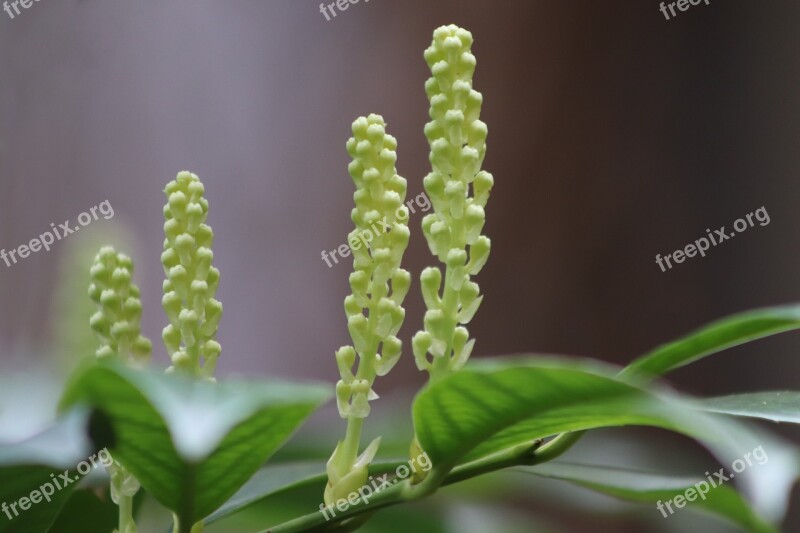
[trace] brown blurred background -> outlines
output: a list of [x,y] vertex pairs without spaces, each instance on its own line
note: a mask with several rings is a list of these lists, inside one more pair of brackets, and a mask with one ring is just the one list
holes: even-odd
[[[42,0],[12,20],[0,11],[0,245],[11,249],[108,198],[128,233],[145,305],[144,328],[158,349],[164,317],[160,304],[163,185],[181,169],[193,170],[205,181],[216,238],[215,262],[223,274],[220,374],[242,373],[337,380],[333,351],[348,340],[342,306],[350,265],[326,266],[319,254],[346,241],[353,189],[344,148],[352,119],[371,112],[382,113],[399,142],[399,173],[409,180],[409,197],[420,192],[427,168],[425,79],[430,75],[421,55],[437,25],[454,22],[473,31],[478,67],[474,86],[485,95],[483,118],[491,130],[485,167],[497,181],[488,207],[486,232],[493,240],[492,258],[477,280],[488,297],[470,328],[478,340],[474,357],[530,351],[589,356],[621,364],[648,349],[714,319],[744,309],[800,300],[797,199],[800,195],[800,42],[798,1],[712,1],[665,20],[656,1],[536,1],[374,0],[358,3],[328,22],[312,0],[125,2],[121,0]],[[4,374],[30,361],[53,329],[47,314],[72,237],[9,268],[0,262],[0,369]],[[799,334],[787,334],[716,356],[672,375],[674,383],[696,395],[797,387]],[[655,255],[669,253],[764,205],[772,220],[664,273],[655,263]],[[417,388],[423,381],[410,356],[377,385],[380,393]],[[415,275],[432,262],[415,215],[406,266]],[[401,336],[406,345],[422,321],[422,300],[414,283]],[[98,235],[113,221],[99,220],[83,230]],[[156,360],[166,365],[164,350],[156,349]]]

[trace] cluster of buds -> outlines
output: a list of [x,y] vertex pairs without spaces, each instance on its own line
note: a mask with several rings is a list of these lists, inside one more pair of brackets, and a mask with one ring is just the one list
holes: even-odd
[[[369,414],[369,400],[377,397],[371,388],[376,375],[386,375],[397,362],[401,352],[401,342],[396,336],[406,315],[402,303],[410,287],[410,274],[399,266],[409,240],[408,211],[404,203],[406,192],[406,180],[396,173],[396,139],[386,133],[383,118],[376,115],[357,119],[352,125],[353,137],[347,142],[347,150],[353,159],[348,168],[356,187],[354,197],[355,207],[350,215],[356,227],[348,236],[354,259],[354,270],[349,279],[352,293],[345,298],[344,306],[353,345],[340,348],[335,355],[341,378],[337,386],[337,402],[341,416],[363,418]],[[359,238],[368,232],[373,235],[365,247]],[[358,372],[353,374],[357,354],[359,361]]]
[[481,170],[486,150],[487,125],[479,119],[483,96],[472,88],[472,79],[476,64],[475,56],[471,53],[472,33],[453,25],[438,28],[434,33],[433,43],[423,54],[432,74],[425,87],[430,104],[431,121],[426,124],[425,134],[429,142],[432,170],[422,182],[435,210],[423,219],[422,228],[430,249],[446,266],[443,292],[440,268],[426,268],[421,275],[421,289],[428,310],[424,319],[424,329],[414,336],[412,344],[417,366],[437,378],[463,366],[469,357],[474,343],[465,327],[473,317],[481,302],[478,285],[470,280],[486,263],[490,250],[490,240],[481,234],[485,220],[485,208],[493,183],[491,174]]
[[[406,315],[402,303],[410,287],[411,277],[400,265],[410,234],[407,224],[409,213],[404,203],[407,189],[406,180],[398,175],[395,167],[397,142],[394,137],[386,133],[386,124],[381,116],[372,115],[355,120],[352,126],[353,136],[347,143],[347,150],[353,160],[348,168],[356,187],[351,217],[355,227],[348,237],[354,260],[354,270],[349,279],[352,293],[345,298],[344,307],[353,344],[340,348],[335,355],[341,378],[336,387],[337,404],[340,415],[348,420],[348,427],[358,427],[370,410],[369,401],[378,398],[372,388],[375,378],[387,374],[399,360],[402,344],[396,336]],[[325,492],[325,500],[328,505],[366,483],[368,465],[378,448],[378,440],[372,442],[361,456],[357,457],[359,432],[348,431],[348,436],[336,449],[328,464],[329,482]]]
[[[107,246],[102,248],[95,257],[90,272],[92,281],[89,287],[89,297],[101,307],[90,319],[90,325],[102,342],[96,353],[98,359],[118,359],[130,366],[143,368],[148,362],[152,347],[151,341],[140,334],[140,325],[142,310],[139,288],[132,282],[133,266],[131,258],[115,251],[112,247]],[[130,503],[140,487],[138,480],[116,461],[106,467],[111,480],[111,499],[120,506],[120,528],[113,530],[117,533],[136,533],[136,526],[133,518],[131,505],[124,505],[120,502]]]
[[132,282],[133,264],[129,257],[116,251],[111,247],[103,247],[95,257],[90,272],[92,281],[89,287],[89,296],[100,308],[90,319],[90,326],[98,335],[101,345],[96,354],[99,359],[119,358],[135,366],[144,366],[149,359],[152,347],[151,342],[141,335],[140,324],[142,309],[139,288]]
[[167,184],[165,191],[168,201],[164,208],[164,222],[165,241],[161,260],[166,277],[164,282],[162,304],[170,323],[163,331],[162,338],[173,365],[167,372],[176,370],[211,380],[222,347],[215,339],[222,312],[222,304],[214,298],[219,283],[220,273],[212,264],[213,254],[211,250],[213,239],[212,229],[205,223],[208,212],[208,203],[204,196],[204,186],[196,175],[183,171],[178,174],[176,179]]

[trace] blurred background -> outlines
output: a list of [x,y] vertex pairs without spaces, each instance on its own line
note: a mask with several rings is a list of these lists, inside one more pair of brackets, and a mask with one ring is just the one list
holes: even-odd
[[[453,22],[473,31],[478,65],[474,87],[484,94],[483,118],[490,130],[485,168],[496,177],[484,231],[493,240],[492,258],[477,280],[487,297],[469,330],[478,339],[473,357],[532,352],[588,356],[619,364],[714,319],[746,309],[800,300],[798,214],[800,151],[800,3],[789,0],[762,3],[740,0],[699,4],[667,21],[655,1],[539,1],[373,0],[356,4],[328,21],[313,0],[126,2],[119,0],[42,0],[12,19],[0,12],[0,248],[12,249],[107,199],[116,213],[8,268],[0,262],[0,372],[7,375],[60,360],[64,372],[86,353],[74,330],[86,322],[85,261],[107,240],[133,255],[144,301],[144,333],[154,340],[156,362],[167,365],[159,334],[166,320],[160,306],[163,186],[182,169],[192,170],[205,182],[215,236],[215,263],[223,275],[218,297],[226,307],[218,338],[223,346],[218,375],[242,374],[337,381],[333,350],[349,342],[342,305],[351,266],[348,261],[329,268],[320,256],[346,241],[353,191],[344,147],[354,118],[373,112],[383,114],[399,144],[398,171],[409,181],[409,199],[422,191],[429,147],[422,133],[428,106],[423,87],[429,73],[421,55],[437,26]],[[674,385],[698,396],[797,387],[799,334],[792,333],[734,349],[669,376]],[[771,220],[665,272],[654,263],[656,254],[665,255],[763,206]],[[377,417],[402,405],[425,380],[408,355],[378,386]],[[403,265],[415,275],[434,262],[421,234],[419,212],[411,218],[412,240]],[[407,346],[422,320],[423,306],[416,282],[406,302],[407,318],[400,336]],[[618,531],[643,531],[636,515],[607,518]],[[330,409],[311,426],[343,432],[343,424]],[[580,531],[597,525],[570,516],[566,531]],[[516,505],[524,525],[534,505]],[[565,514],[546,505],[550,519],[563,522]],[[786,531],[800,528],[800,516],[791,516]]]

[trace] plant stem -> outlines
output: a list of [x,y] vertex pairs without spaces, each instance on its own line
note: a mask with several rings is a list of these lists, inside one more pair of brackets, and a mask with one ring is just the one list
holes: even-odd
[[[374,332],[377,325],[377,308],[379,300],[386,295],[387,291],[384,283],[379,283],[373,278],[370,287],[371,295],[368,307],[368,329],[367,347],[359,356],[359,363],[356,378],[368,380],[371,387],[376,375],[375,367],[377,351],[380,340]],[[343,472],[348,472],[352,467],[358,456],[360,446],[361,432],[365,418],[349,415],[347,419],[347,426],[345,438],[342,445],[342,463],[338,465]]]
[[127,533],[130,531],[135,531],[135,529],[131,529],[131,525],[135,527],[133,516],[133,497],[125,495],[120,493],[118,496],[119,518],[119,533]]
[[359,417],[354,417],[350,416],[347,420],[347,425],[346,434],[343,445],[342,455],[343,459],[346,463],[346,469],[350,469],[355,462],[358,455],[360,444],[361,430],[363,425],[364,419]]
[[[451,362],[454,357],[453,350],[453,337],[456,328],[459,324],[458,319],[459,293],[455,288],[453,278],[455,272],[445,263],[444,286],[442,301],[442,309],[447,322],[445,335],[447,342],[443,356],[434,358],[430,372],[430,379],[432,383],[444,378],[451,372]],[[463,235],[464,229],[461,220],[449,220],[452,232],[452,238],[451,249],[464,249],[467,245]]]
[[[262,533],[297,533],[315,531],[325,531],[335,526],[335,524],[358,515],[423,497],[434,491],[440,486],[445,486],[463,481],[488,473],[511,467],[538,464],[548,461],[564,452],[571,445],[566,438],[548,449],[544,455],[539,455],[539,450],[545,450],[547,445],[541,447],[541,441],[519,445],[490,456],[456,467],[444,477],[440,485],[419,490],[409,484],[408,480],[398,482],[372,496],[367,505],[359,501],[343,512],[333,517],[334,523],[328,522],[320,511],[297,518],[261,532]],[[432,474],[426,481],[440,477]],[[567,435],[576,435],[580,436],[581,432]],[[547,444],[553,444],[558,437]]]

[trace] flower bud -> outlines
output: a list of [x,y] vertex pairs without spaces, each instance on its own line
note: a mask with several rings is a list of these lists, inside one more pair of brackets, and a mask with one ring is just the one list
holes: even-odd
[[392,275],[391,286],[391,297],[398,306],[401,305],[410,288],[411,282],[411,276],[409,272],[403,269],[399,269]]
[[376,372],[378,376],[383,376],[389,373],[389,372],[399,360],[402,350],[402,342],[395,336],[386,337],[382,345],[382,353],[380,354],[376,368]]
[[490,240],[484,236],[480,236],[470,248],[470,258],[466,268],[471,275],[476,275],[482,268],[488,259],[491,246]]

